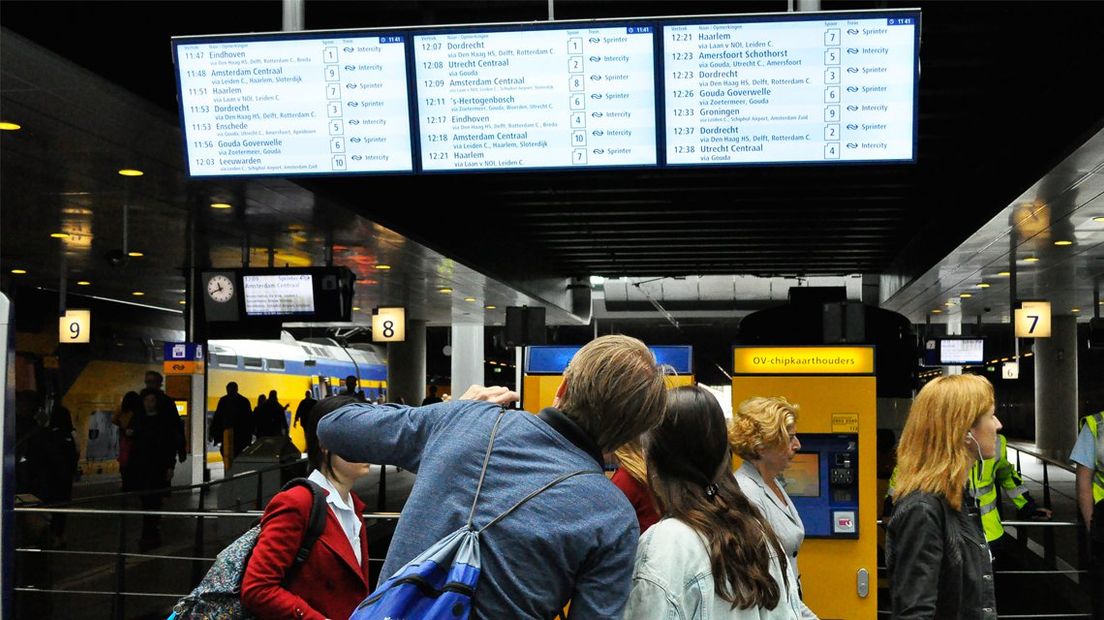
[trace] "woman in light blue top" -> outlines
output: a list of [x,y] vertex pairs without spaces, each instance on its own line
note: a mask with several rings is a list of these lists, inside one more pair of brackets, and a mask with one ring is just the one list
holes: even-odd
[[[797,560],[798,550],[804,539],[805,531],[801,518],[787,493],[779,482],[779,478],[801,446],[794,431],[799,407],[780,397],[754,397],[742,402],[734,413],[729,430],[729,440],[732,450],[745,460],[734,476],[742,491],[765,517],[780,540],[795,574],[800,579]],[[802,602],[802,619],[814,619],[818,617]]]
[[664,518],[645,533],[639,541],[633,575],[632,589],[624,618],[634,620],[766,620],[792,620],[800,617],[801,604],[795,577],[778,540],[769,525],[744,496],[730,474],[730,458],[722,410],[712,394],[698,387],[680,387],[668,392],[666,420],[646,437],[645,449],[650,483]]

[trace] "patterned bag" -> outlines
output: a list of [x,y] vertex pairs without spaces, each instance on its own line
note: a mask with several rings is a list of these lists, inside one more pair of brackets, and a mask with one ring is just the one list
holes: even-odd
[[[253,617],[244,608],[241,601],[241,589],[246,565],[260,535],[262,525],[256,524],[220,552],[208,572],[195,589],[176,604],[168,620],[246,620]],[[318,485],[304,478],[297,478],[290,481],[283,487],[282,492],[297,486],[305,486],[311,490],[313,500],[306,530],[297,553],[286,573],[283,583],[288,585],[308,557],[314,544],[324,529],[327,515],[326,494]]]
[[465,526],[446,536],[401,568],[355,609],[349,620],[467,620],[471,612],[472,602],[481,571],[479,535],[487,529],[545,490],[571,477],[592,472],[580,471],[565,474],[530,494],[481,528],[475,529],[472,523],[497,430],[506,410],[502,409],[492,431],[468,521]]

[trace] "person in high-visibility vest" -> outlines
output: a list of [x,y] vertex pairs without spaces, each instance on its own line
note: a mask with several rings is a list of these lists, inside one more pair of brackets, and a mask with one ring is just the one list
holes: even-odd
[[1104,553],[1104,430],[1104,410],[1102,412],[1083,418],[1081,428],[1070,458],[1077,466],[1076,474],[1078,506],[1084,523],[1089,532],[1092,565],[1091,575],[1097,586],[1091,589],[1094,593],[1094,604],[1096,611],[1096,618],[1104,618]]
[[[1022,477],[1007,457],[1007,440],[1003,435],[997,434],[998,452],[994,458],[979,460],[970,471],[969,491],[976,501],[985,535],[995,556],[999,556],[1000,539],[1004,536],[1004,529],[1000,515],[997,486],[1003,488],[1007,497],[1011,499],[1017,510],[1017,517],[1022,520],[1048,520],[1053,515],[1049,509],[1038,507],[1023,483]],[[889,480],[888,499],[892,500],[896,477],[896,469]]]

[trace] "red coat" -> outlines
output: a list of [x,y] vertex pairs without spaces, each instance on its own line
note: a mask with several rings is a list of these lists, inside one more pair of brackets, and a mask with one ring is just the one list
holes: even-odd
[[[311,620],[346,620],[355,608],[369,593],[369,564],[366,527],[362,527],[360,537],[362,563],[358,564],[346,536],[332,510],[327,505],[327,520],[323,533],[313,546],[310,554],[287,589],[281,586],[281,582],[297,551],[306,528],[312,502],[310,489],[298,486],[275,496],[268,504],[261,522],[261,533],[246,567],[241,592],[244,606],[261,620],[299,618]],[[351,494],[355,511],[362,515],[365,505],[355,494]]]
[[659,514],[653,497],[649,487],[637,481],[623,469],[619,467],[613,475],[610,481],[623,492],[632,504],[637,516],[641,535],[659,520]]

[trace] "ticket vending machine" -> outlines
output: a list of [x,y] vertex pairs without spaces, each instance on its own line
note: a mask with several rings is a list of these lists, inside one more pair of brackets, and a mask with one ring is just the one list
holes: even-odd
[[[563,377],[563,373],[574,355],[584,345],[542,345],[526,347],[525,353],[522,392],[522,408],[530,412],[535,413],[546,407],[550,407]],[[692,346],[676,345],[672,346],[649,346],[659,363],[668,367],[670,374],[667,379],[668,387],[674,387],[695,384],[692,361]]]
[[875,618],[877,614],[877,550],[876,401],[873,346],[735,347],[732,399],[734,411],[743,400],[755,396],[782,396],[800,407],[796,431],[802,447],[783,475],[785,487],[806,526],[806,538],[798,554],[805,602],[820,618]]

